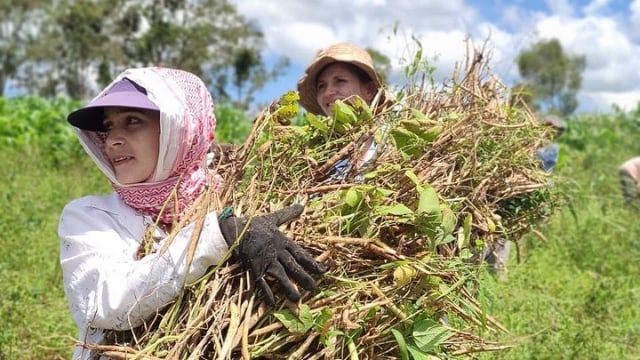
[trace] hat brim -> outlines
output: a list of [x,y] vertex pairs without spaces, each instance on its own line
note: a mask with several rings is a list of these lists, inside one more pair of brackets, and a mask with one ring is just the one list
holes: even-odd
[[327,66],[333,63],[340,62],[352,64],[365,72],[374,83],[376,89],[380,89],[381,85],[380,81],[374,69],[371,68],[368,64],[355,60],[350,57],[332,56],[324,56],[319,59],[310,66],[306,71],[305,75],[298,81],[298,91],[300,98],[299,103],[308,111],[317,115],[326,115],[318,103],[317,98],[317,89],[316,85],[318,74]]
[[136,88],[129,91],[120,91],[112,92],[106,91],[104,96],[95,99],[85,107],[75,110],[68,115],[67,119],[70,124],[81,129],[91,131],[106,131],[103,124],[104,118],[104,111],[105,107],[124,107],[145,110],[151,110],[160,111],[159,107],[148,98],[142,91],[147,92],[128,79],[122,79],[130,82]]

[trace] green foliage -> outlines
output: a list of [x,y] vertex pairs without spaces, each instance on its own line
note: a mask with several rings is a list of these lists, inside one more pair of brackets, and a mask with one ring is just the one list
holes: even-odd
[[216,128],[216,141],[222,143],[241,144],[247,137],[251,129],[252,123],[249,117],[242,111],[234,107],[228,103],[217,104],[216,111],[216,117],[217,121]]
[[90,193],[104,192],[108,186],[98,169],[88,161],[78,161],[56,168],[41,165],[49,161],[49,154],[31,149],[27,152],[2,143],[0,150],[3,155],[0,159],[3,175],[0,179],[0,207],[3,209],[0,224],[0,291],[0,360],[70,358],[72,341],[69,337],[78,334],[73,322],[64,296],[58,254],[57,223],[63,206],[71,199]]
[[520,245],[523,262],[518,264],[513,256],[507,282],[498,282],[492,277],[486,277],[481,283],[482,299],[486,311],[514,332],[514,338],[506,339],[518,345],[514,349],[481,357],[481,359],[637,359],[640,355],[638,297],[637,290],[640,286],[640,280],[637,275],[640,252],[640,224],[637,211],[623,206],[617,168],[625,160],[640,153],[640,130],[636,112],[583,116],[571,119],[568,129],[560,139],[561,151],[554,186],[556,191],[564,195],[565,206],[551,217],[548,224],[538,229],[548,241],[529,234]]
[[516,59],[520,75],[524,82],[515,86],[516,96],[523,95],[523,99],[533,108],[547,112],[556,112],[565,116],[571,114],[578,107],[577,94],[581,86],[582,74],[586,65],[586,58],[580,55],[572,56],[565,53],[560,43],[556,38],[547,41],[542,40],[532,45],[531,49],[523,50]]
[[65,99],[56,99],[48,101],[38,97],[28,97],[8,98],[0,97],[0,146],[13,148],[22,151],[22,157],[30,158],[37,153],[42,154],[41,165],[46,166],[57,166],[70,164],[83,157],[84,153],[71,127],[66,120],[68,113],[79,106],[79,103]]
[[109,185],[84,153],[72,129],[65,120],[66,115],[80,104],[64,99],[45,100],[37,97],[8,98],[0,97],[0,150],[3,155],[0,161],[3,175],[0,179],[0,205],[3,209],[0,227],[0,288],[4,290],[0,294],[0,359],[23,359],[66,358],[70,355],[71,343],[68,336],[76,333],[64,296],[58,257],[57,223],[62,207],[71,199],[86,194],[106,191]]
[[[64,0],[39,5],[24,11],[26,16],[37,18],[28,25],[37,36],[16,41],[8,54],[23,54],[17,70],[8,72],[8,76],[14,77],[20,72],[19,85],[30,92],[50,97],[63,91],[74,99],[85,99],[94,94],[93,83],[103,87],[118,73],[131,66],[162,66],[179,68],[194,73],[205,81],[217,100],[231,100],[228,88],[236,86],[239,95],[234,104],[246,108],[253,100],[253,95],[268,81],[276,78],[289,63],[285,57],[269,69],[259,55],[264,45],[263,34],[255,25],[237,13],[235,6],[223,0],[130,2],[122,0]],[[15,65],[16,59],[11,58],[11,63]],[[4,50],[1,42],[0,50]]]

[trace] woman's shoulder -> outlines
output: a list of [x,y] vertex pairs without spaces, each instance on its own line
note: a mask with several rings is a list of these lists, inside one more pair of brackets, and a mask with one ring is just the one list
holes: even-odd
[[72,200],[64,207],[59,220],[59,235],[62,237],[72,235],[83,234],[89,231],[112,229],[117,224],[126,229],[138,223],[139,216],[134,209],[124,203],[120,197],[115,193],[107,195],[92,195],[79,198]]
[[115,212],[119,213],[129,208],[122,200],[118,194],[114,192],[114,193],[103,195],[90,195],[75,199],[67,203],[63,211],[65,212],[70,211],[85,211],[91,212],[96,210],[110,212]]

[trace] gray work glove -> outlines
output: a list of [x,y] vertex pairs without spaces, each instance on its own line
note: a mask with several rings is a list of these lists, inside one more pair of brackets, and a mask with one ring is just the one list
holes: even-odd
[[264,278],[267,274],[273,276],[280,285],[285,296],[290,300],[295,302],[300,299],[300,294],[296,289],[290,278],[294,279],[302,288],[311,291],[316,289],[316,283],[309,273],[316,274],[322,274],[328,269],[319,263],[306,251],[293,241],[285,236],[277,227],[299,217],[305,207],[301,205],[293,205],[267,215],[250,218],[231,216],[220,221],[221,232],[230,248],[237,240],[238,242],[233,254],[239,258],[244,269],[250,272],[263,297],[271,306],[276,306],[272,290]]

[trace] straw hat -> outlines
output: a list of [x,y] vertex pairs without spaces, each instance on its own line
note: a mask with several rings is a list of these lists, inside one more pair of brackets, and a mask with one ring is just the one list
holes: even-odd
[[310,112],[319,115],[325,115],[317,101],[317,90],[316,85],[318,74],[328,65],[335,62],[343,62],[352,64],[363,70],[373,81],[378,90],[381,86],[381,82],[374,68],[372,59],[368,52],[362,49],[347,43],[338,43],[318,52],[313,62],[309,65],[305,71],[305,75],[298,81],[298,90],[302,106]]

